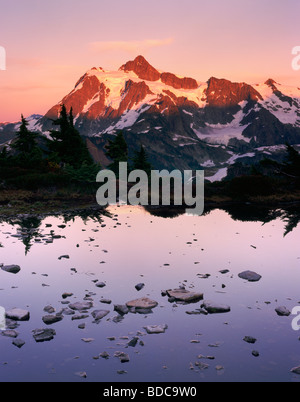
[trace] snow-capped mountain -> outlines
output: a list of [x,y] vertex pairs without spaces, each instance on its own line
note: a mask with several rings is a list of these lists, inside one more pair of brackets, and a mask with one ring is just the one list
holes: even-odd
[[[74,89],[55,105],[43,116],[31,121],[30,128],[46,133],[52,126],[52,119],[57,118],[62,103],[69,110],[72,106],[75,124],[82,136],[86,137],[89,148],[94,157],[104,165],[108,162],[102,149],[109,138],[122,129],[131,153],[142,144],[146,147],[151,162],[155,168],[178,169],[193,169],[206,168],[211,175],[217,174],[212,180],[226,175],[226,166],[238,160],[246,160],[253,161],[280,151],[286,142],[293,144],[300,144],[300,88],[284,86],[270,79],[261,84],[252,85],[211,77],[206,82],[198,81],[193,78],[176,76],[172,73],[158,71],[146,61],[143,56],[139,56],[120,67],[118,71],[106,71],[100,67],[95,67],[85,73],[76,83]],[[0,125],[0,138],[8,125]]]

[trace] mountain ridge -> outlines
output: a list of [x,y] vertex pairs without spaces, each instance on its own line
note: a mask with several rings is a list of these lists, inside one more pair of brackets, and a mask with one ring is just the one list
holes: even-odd
[[[78,79],[73,89],[56,104],[51,107],[43,117],[38,117],[35,123],[31,122],[30,128],[45,134],[52,128],[52,120],[57,118],[62,104],[69,110],[72,106],[75,125],[87,142],[95,160],[105,161],[104,147],[108,139],[122,129],[131,155],[142,143],[146,148],[152,164],[155,168],[168,168],[191,169],[204,168],[213,175],[222,169],[224,173],[227,166],[237,160],[252,162],[269,155],[276,156],[285,143],[300,144],[300,89],[282,85],[270,78],[261,84],[250,85],[244,82],[232,82],[223,78],[210,77],[205,83],[190,77],[180,77],[172,73],[158,71],[141,55],[124,64],[116,71],[106,71],[101,67],[93,67]],[[7,132],[9,125],[0,125],[0,138]]]

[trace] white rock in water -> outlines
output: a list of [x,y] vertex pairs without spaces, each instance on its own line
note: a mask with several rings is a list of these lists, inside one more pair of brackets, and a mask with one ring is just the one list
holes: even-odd
[[29,311],[18,308],[15,308],[5,312],[6,317],[12,319],[12,320],[23,321],[29,320],[30,316],[30,315]]
[[161,324],[163,325],[149,325],[144,327],[146,330],[148,334],[153,334],[164,333],[165,331],[168,327],[166,324]]

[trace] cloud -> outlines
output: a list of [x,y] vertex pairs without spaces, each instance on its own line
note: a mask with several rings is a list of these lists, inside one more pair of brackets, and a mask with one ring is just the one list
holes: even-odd
[[166,38],[164,39],[148,39],[140,41],[135,40],[133,41],[101,41],[93,42],[89,43],[89,49],[94,52],[115,51],[124,51],[130,53],[134,53],[148,50],[150,49],[168,45],[173,42],[173,38]]

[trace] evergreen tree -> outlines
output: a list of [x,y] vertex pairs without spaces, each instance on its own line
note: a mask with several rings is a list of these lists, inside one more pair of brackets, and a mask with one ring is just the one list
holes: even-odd
[[135,156],[134,154],[133,160],[132,169],[138,169],[142,170],[146,172],[148,176],[150,176],[152,168],[152,166],[150,162],[148,160],[148,156],[142,144],[139,151],[135,151]]
[[72,107],[68,116],[65,105],[62,105],[59,117],[53,121],[53,125],[59,126],[59,130],[51,130],[50,135],[52,139],[48,141],[48,145],[51,152],[50,159],[55,159],[58,163],[62,162],[70,165],[78,169],[83,163],[92,164],[93,161],[85,144],[79,133],[74,127]]
[[7,165],[9,162],[10,158],[8,153],[7,148],[8,147],[4,146],[0,153],[0,167],[3,166]]
[[42,158],[42,151],[38,146],[36,141],[37,137],[37,133],[31,131],[27,129],[28,124],[27,120],[21,114],[21,124],[19,129],[16,135],[16,139],[12,146],[17,152],[17,156],[16,158],[18,163],[27,167],[34,167],[41,162]]
[[285,165],[285,172],[292,175],[300,177],[300,154],[291,145],[287,144],[286,147],[287,155]]
[[113,162],[107,167],[116,173],[118,173],[119,167],[119,162],[127,162],[128,160],[128,149],[127,144],[124,138],[122,131],[120,131],[113,140],[108,139],[108,143],[105,147],[107,150],[107,156],[113,160]]

